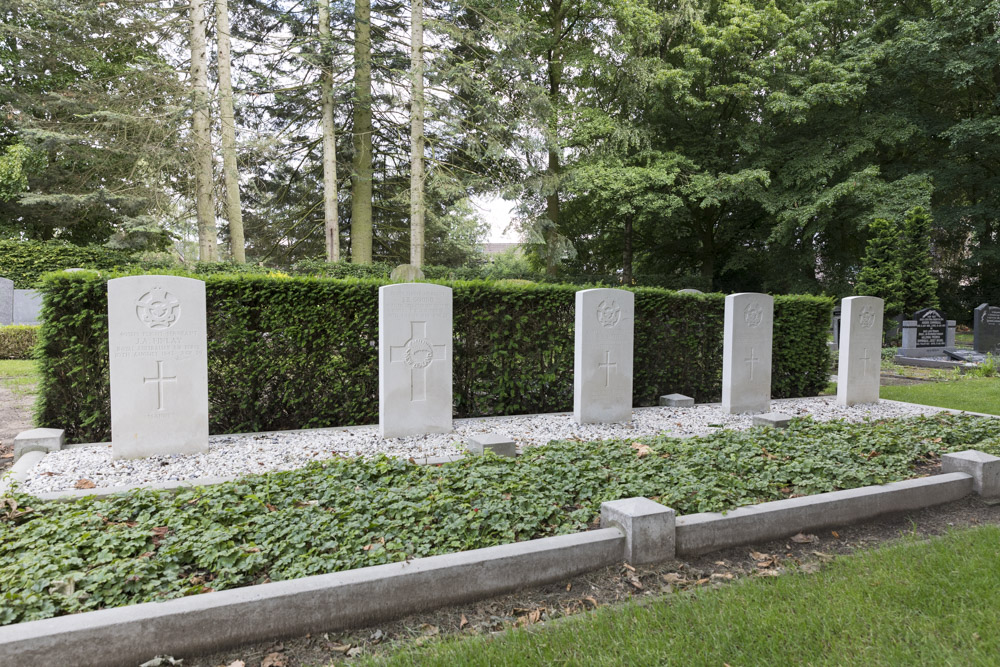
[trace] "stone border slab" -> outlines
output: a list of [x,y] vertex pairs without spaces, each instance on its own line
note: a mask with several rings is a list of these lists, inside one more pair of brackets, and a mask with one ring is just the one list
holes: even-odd
[[267,638],[277,638],[363,626],[416,612],[475,600],[525,587],[553,582],[621,562],[626,539],[617,527],[353,570],[204,594],[164,602],[139,604],[0,627],[0,664],[22,667],[65,665],[104,667],[133,666],[160,653],[180,657],[207,653]]
[[676,523],[676,554],[681,555],[698,555],[734,546],[780,539],[804,531],[853,524],[888,514],[915,510],[960,499],[973,492],[973,476],[963,473],[950,473],[931,477],[776,501],[741,508],[725,513],[700,513],[678,517]]

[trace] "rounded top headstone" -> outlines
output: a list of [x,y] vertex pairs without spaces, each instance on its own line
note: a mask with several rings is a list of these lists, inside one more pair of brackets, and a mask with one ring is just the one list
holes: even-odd
[[424,275],[420,267],[409,264],[402,264],[393,269],[390,275],[390,280],[397,282],[412,282],[424,279]]
[[693,288],[686,288],[678,291],[678,293],[683,294],[705,294],[701,291]]

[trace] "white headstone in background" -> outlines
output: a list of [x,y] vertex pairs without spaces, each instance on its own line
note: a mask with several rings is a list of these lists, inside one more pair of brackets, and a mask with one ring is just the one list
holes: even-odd
[[725,304],[723,376],[722,383],[722,409],[729,413],[765,413],[770,411],[773,314],[773,299],[770,295],[755,293],[739,293],[726,296]]
[[21,325],[36,325],[40,324],[40,318],[42,303],[42,294],[36,290],[30,289],[15,289],[13,296],[13,323]]
[[581,424],[627,422],[632,420],[633,352],[634,338],[634,294],[629,291],[604,288],[576,291],[574,379],[574,421]]
[[13,309],[14,289],[12,280],[4,278],[0,278],[0,326],[5,325],[9,325],[13,323]]
[[444,286],[422,283],[407,283],[380,287],[379,292],[379,432],[383,438],[450,432],[452,428],[452,290]]
[[837,404],[843,406],[879,402],[880,372],[884,303],[879,297],[856,296],[843,299],[842,303],[837,395]]
[[142,458],[156,455],[201,453],[208,451],[208,399],[205,283],[198,280],[173,276],[146,275],[113,279],[108,282],[109,345],[111,390],[112,458]]

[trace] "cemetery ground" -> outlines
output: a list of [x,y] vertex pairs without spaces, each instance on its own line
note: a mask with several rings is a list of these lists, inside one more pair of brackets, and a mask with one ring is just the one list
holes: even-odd
[[0,360],[0,475],[13,465],[13,439],[18,433],[32,428],[32,409],[38,380],[35,362],[30,360]]

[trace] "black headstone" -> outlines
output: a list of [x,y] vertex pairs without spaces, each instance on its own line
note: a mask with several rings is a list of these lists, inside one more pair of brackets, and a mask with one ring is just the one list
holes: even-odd
[[974,327],[973,344],[975,351],[983,353],[997,353],[1000,342],[1000,307],[993,306],[983,303],[974,310]]
[[926,308],[915,312],[912,319],[916,321],[916,339],[915,348],[946,347],[947,320],[943,312],[934,308]]

